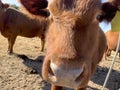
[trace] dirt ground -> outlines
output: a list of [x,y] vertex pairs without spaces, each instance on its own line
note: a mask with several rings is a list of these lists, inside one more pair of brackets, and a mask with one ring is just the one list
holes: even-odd
[[[43,80],[42,81],[41,75],[41,71],[42,63],[44,56],[45,53],[41,53],[40,50],[40,39],[38,38],[30,38],[18,37],[15,43],[14,48],[14,53],[15,51],[16,55],[9,55],[7,54],[7,50],[8,44],[7,39],[0,35],[0,90],[50,90],[50,84],[49,84]],[[98,66],[94,75],[89,83],[88,88],[91,90],[99,90],[101,89],[107,73],[109,69],[110,64],[111,64],[114,53],[111,54],[113,55],[109,57],[108,60],[104,60],[104,57],[103,59]],[[117,59],[115,63],[107,85],[105,90],[118,90],[120,87],[120,59],[117,55]],[[73,90],[71,89],[65,88],[65,90]]]

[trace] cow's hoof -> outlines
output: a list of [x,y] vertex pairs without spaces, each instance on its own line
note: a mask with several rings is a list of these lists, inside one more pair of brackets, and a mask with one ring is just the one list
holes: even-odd
[[13,55],[15,53],[8,51],[7,54],[9,55]]

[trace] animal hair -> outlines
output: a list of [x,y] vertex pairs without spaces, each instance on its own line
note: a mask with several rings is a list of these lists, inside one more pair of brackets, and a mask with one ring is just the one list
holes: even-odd
[[[99,27],[99,23],[96,18],[100,10],[102,5],[101,0],[53,0],[48,4],[48,8],[50,12],[50,16],[52,17],[52,21],[46,34],[46,53],[42,68],[42,73],[43,79],[47,81],[52,84],[51,89],[52,90],[61,90],[64,88],[62,87],[67,87],[72,88],[78,90],[86,90],[87,85],[90,79],[95,71],[97,64],[101,61],[104,51],[106,47],[106,40],[105,36],[103,32]],[[32,3],[35,0],[31,0]],[[42,0],[38,0],[39,3]],[[41,2],[44,3],[44,0]]]
[[[120,32],[114,32],[111,30],[110,30],[105,33],[105,34],[107,41],[107,46],[105,52],[105,59],[107,59],[107,56],[110,56],[112,51],[116,51],[118,41],[119,33]],[[120,55],[120,49],[118,51],[119,53],[119,57]]]
[[[0,22],[1,20],[0,27],[0,31],[2,35],[8,39],[8,45],[9,43],[8,49],[8,53],[13,53],[13,46],[15,42],[17,36],[30,37],[28,38],[36,37],[40,37],[38,38],[42,39],[42,43],[41,41],[42,45],[45,41],[44,42],[45,37],[45,33],[48,27],[48,23],[49,23],[48,19],[44,17],[39,17],[39,19],[35,17],[33,18],[29,17],[29,15],[28,15],[23,12],[17,10],[10,7],[8,8],[9,7],[0,9]],[[43,50],[43,47],[40,49]]]

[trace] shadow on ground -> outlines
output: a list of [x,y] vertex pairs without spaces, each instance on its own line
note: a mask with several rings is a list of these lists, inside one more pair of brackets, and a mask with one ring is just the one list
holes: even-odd
[[[31,59],[25,55],[15,54],[16,56],[23,60],[23,63],[26,67],[27,65],[28,70],[27,68],[26,73],[31,74],[39,74],[42,79],[41,71],[42,69],[42,64],[44,59],[44,55],[39,56],[35,59]],[[41,83],[42,87],[43,86],[42,90],[50,90],[51,85],[45,81],[43,80]]]
[[[107,84],[106,87],[108,90],[118,90],[119,87],[120,89],[120,71],[117,71],[112,69],[112,72],[111,73]],[[105,68],[105,67],[98,66],[95,73],[94,74],[94,75],[91,80],[93,82],[99,85],[103,86],[103,84],[107,75],[109,68]],[[92,90],[96,90],[98,89],[94,89]],[[112,86],[111,87],[111,85],[112,85]]]
[[44,57],[43,55],[39,56],[35,59],[31,59],[25,55],[16,54],[16,56],[22,59],[23,60],[23,64],[29,68],[29,71],[28,69],[27,73],[34,74],[40,74],[41,76],[41,70],[42,64]]

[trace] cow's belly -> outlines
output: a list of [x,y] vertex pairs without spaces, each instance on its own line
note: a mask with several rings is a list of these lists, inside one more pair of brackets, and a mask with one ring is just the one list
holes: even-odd
[[55,65],[57,64],[51,63],[50,66],[54,74],[54,76],[51,76],[49,77],[51,82],[56,85],[61,86],[63,86],[73,88],[78,88],[80,85],[82,80],[78,81],[76,81],[77,77],[81,76],[80,75],[83,71],[83,66],[82,68],[78,68],[72,69],[69,67],[65,67],[67,68],[60,66]]

